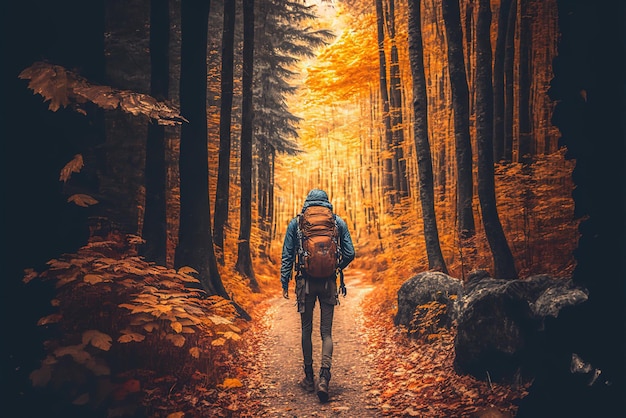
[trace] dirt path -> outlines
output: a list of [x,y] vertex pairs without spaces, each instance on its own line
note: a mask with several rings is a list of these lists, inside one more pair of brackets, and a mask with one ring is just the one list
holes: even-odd
[[[296,310],[294,297],[288,300],[279,297],[271,301],[271,306],[265,319],[266,330],[257,345],[260,351],[254,357],[259,360],[248,365],[253,371],[250,381],[246,383],[251,403],[256,405],[254,415],[282,417],[324,417],[328,416],[369,417],[379,416],[376,392],[370,386],[372,372],[371,357],[368,353],[364,335],[361,302],[371,288],[363,284],[361,278],[363,273],[359,271],[346,272],[345,281],[348,289],[347,298],[340,297],[340,305],[335,308],[333,328],[333,339],[334,345],[332,374],[329,403],[321,404],[315,393],[306,393],[297,383],[303,377],[301,345],[300,316]],[[317,377],[321,356],[321,339],[319,335],[319,303],[314,311],[313,338],[314,368]]]

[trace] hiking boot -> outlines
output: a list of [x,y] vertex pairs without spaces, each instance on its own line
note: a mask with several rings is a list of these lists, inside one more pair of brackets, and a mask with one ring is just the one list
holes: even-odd
[[313,370],[312,365],[305,365],[304,368],[305,376],[300,382],[300,386],[308,392],[313,392],[314,390],[314,374]]
[[329,396],[328,391],[329,383],[331,375],[329,368],[321,368],[320,371],[319,380],[317,386],[317,394],[320,401],[324,403],[328,401]]

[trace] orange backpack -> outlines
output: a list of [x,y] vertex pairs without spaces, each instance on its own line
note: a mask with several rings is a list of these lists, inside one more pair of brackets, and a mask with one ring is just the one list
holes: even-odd
[[339,253],[339,232],[335,217],[331,209],[323,206],[309,206],[302,214],[298,216],[298,234],[300,241],[300,259],[299,264],[301,271],[311,278],[334,278],[338,267]]

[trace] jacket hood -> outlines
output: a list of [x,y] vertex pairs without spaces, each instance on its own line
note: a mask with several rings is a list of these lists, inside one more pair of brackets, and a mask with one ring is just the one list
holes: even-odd
[[328,196],[325,191],[318,189],[312,189],[308,194],[305,200],[303,207],[303,211],[310,206],[324,206],[330,208],[332,211],[333,207],[329,200]]

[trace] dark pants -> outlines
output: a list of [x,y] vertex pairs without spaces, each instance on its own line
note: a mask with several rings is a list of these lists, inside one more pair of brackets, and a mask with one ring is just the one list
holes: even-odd
[[312,348],[312,331],[313,313],[317,299],[320,301],[321,318],[320,321],[320,331],[322,342],[322,354],[321,367],[326,368],[330,368],[332,364],[333,343],[332,338],[332,328],[334,309],[336,302],[336,285],[334,280],[322,281],[309,280],[305,288],[304,306],[304,310],[301,314],[302,340],[302,348],[305,365],[312,365],[313,361]]

